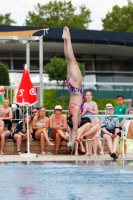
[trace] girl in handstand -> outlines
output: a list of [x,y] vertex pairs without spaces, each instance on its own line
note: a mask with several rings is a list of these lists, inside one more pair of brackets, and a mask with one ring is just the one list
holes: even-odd
[[70,99],[68,111],[69,116],[72,116],[73,127],[72,130],[72,134],[69,138],[68,146],[72,148],[74,147],[74,144],[76,139],[78,126],[80,122],[81,118],[81,114],[83,110],[84,98],[82,87],[82,77],[81,72],[75,59],[71,42],[71,38],[70,33],[68,27],[64,27],[63,32],[62,38],[64,39],[64,53],[67,60],[68,61],[67,74],[66,86],[67,86],[71,94],[70,97]]

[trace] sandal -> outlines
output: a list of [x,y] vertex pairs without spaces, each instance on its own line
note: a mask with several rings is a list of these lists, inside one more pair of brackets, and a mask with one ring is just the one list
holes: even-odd
[[84,139],[82,138],[76,138],[76,142],[78,142],[78,143],[82,141]]
[[47,155],[52,155],[52,153],[50,152],[46,152]]
[[41,155],[46,155],[46,152],[42,152]]
[[104,155],[104,152],[102,151],[101,150],[100,155]]
[[21,151],[17,151],[17,155],[20,155],[21,153]]

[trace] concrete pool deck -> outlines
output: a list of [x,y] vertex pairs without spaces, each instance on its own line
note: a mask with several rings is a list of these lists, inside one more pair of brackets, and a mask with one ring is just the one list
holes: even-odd
[[[51,154],[53,155],[42,155],[38,154],[38,157],[23,157],[16,155],[5,155],[0,157],[0,162],[13,162],[30,161],[77,161],[75,160],[79,161],[82,160],[80,161],[91,160],[100,160],[104,161],[108,160],[112,160],[112,158],[108,155],[110,154],[101,155],[96,157],[90,156],[92,157],[81,155],[75,156],[74,153],[71,157],[71,155],[65,155],[61,154],[57,155]],[[126,160],[133,160],[133,151],[128,150],[127,152],[127,156],[123,159]],[[121,154],[117,160],[123,160]]]

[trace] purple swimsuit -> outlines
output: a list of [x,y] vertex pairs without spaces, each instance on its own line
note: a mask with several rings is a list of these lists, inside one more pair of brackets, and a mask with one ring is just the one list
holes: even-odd
[[74,103],[70,102],[69,106],[68,111],[70,111],[70,105],[73,104],[79,107],[80,107],[80,113],[84,112],[83,111],[84,103],[84,95],[82,87],[80,88],[75,88],[74,85],[73,87],[69,81],[70,78],[67,78],[66,81],[66,85],[69,91],[74,92],[80,92],[82,97],[82,101],[80,105],[78,105]]

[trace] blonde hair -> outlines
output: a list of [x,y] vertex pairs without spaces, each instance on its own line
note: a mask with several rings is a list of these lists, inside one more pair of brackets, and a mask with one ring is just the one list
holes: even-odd
[[42,107],[39,108],[39,112],[37,116],[37,122],[40,118],[40,111],[42,108],[45,109],[46,112],[46,108],[42,106]]

